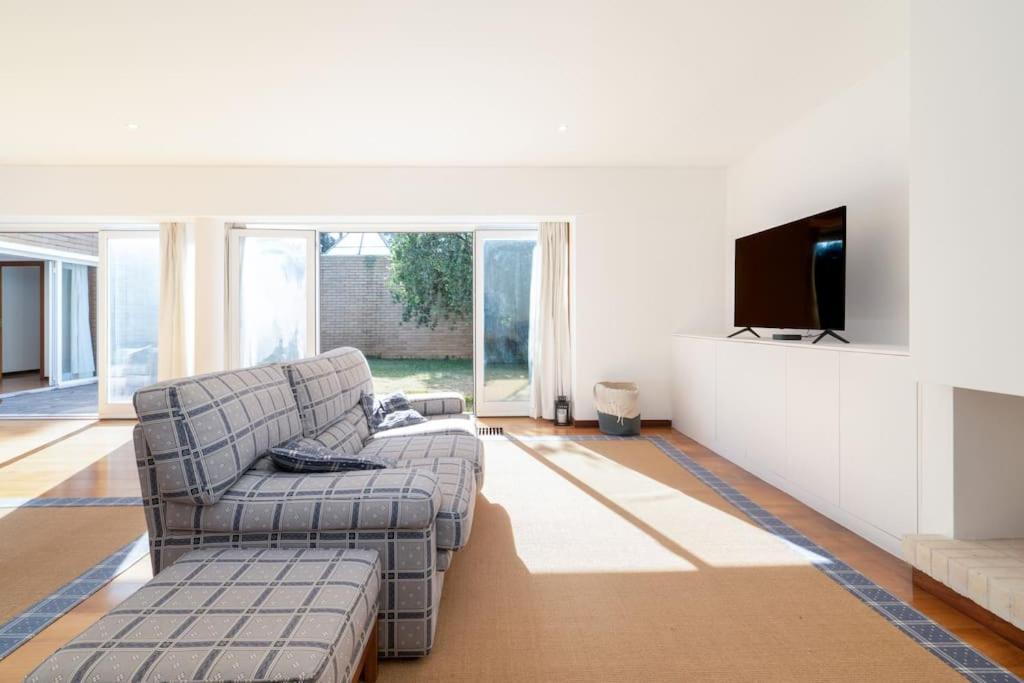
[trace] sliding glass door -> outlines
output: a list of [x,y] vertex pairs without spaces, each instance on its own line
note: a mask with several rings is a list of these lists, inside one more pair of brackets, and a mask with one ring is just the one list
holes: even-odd
[[59,362],[54,365],[59,368],[54,378],[59,386],[66,386],[93,381],[97,375],[92,327],[94,311],[91,310],[90,281],[95,279],[95,267],[84,264],[63,261],[57,263],[59,270],[59,285],[56,290],[60,310],[59,347]]
[[230,298],[230,366],[235,367],[248,367],[265,363],[286,361],[313,355],[316,351],[316,232],[311,230],[237,229],[231,231],[229,260],[231,265]]
[[[160,259],[159,250],[159,233],[155,231],[102,231],[99,240],[98,315],[99,415],[108,418],[126,418],[135,417],[131,402],[134,392],[157,381],[158,351]],[[61,272],[61,282],[66,282],[70,300],[64,308],[61,334],[67,334],[71,337],[84,336],[85,313],[75,308],[73,293],[88,285],[83,281],[84,272]],[[68,370],[85,368],[86,358],[67,358]],[[68,348],[69,353],[78,354],[81,349]]]
[[529,413],[531,393],[529,358],[533,268],[537,232],[529,230],[482,230],[475,233],[475,279],[474,288],[476,413],[482,416],[523,416]]

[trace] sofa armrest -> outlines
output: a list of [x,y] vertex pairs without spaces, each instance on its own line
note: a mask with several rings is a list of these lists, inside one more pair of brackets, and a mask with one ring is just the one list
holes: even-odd
[[415,394],[407,396],[411,408],[424,416],[456,415],[465,412],[466,406],[464,397],[457,392],[436,392],[425,394]]
[[442,506],[442,491],[435,473],[409,469],[390,468],[378,470],[308,474],[295,474],[280,472],[247,472],[213,505],[198,506],[168,501],[165,506],[167,528],[177,531],[227,533],[302,533],[361,530],[419,530],[431,528]]

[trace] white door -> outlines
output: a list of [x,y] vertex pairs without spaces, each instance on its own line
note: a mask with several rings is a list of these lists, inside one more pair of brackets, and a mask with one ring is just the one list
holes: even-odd
[[230,274],[229,301],[229,366],[235,368],[249,367],[265,363],[287,361],[315,355],[317,346],[316,301],[317,238],[314,230],[264,229],[235,229],[230,232],[229,252]]
[[132,418],[135,414],[131,401],[135,391],[157,381],[158,351],[160,259],[158,231],[101,231],[99,237],[99,256],[97,318],[99,415],[103,418]]
[[98,349],[94,349],[90,325],[90,317],[96,313],[98,321],[98,311],[92,311],[89,291],[91,272],[97,265],[82,261],[57,260],[49,262],[51,288],[48,295],[51,299],[52,318],[51,339],[51,385],[66,387],[96,382],[98,374]]
[[485,230],[475,232],[474,287],[475,344],[474,349],[475,385],[475,412],[482,416],[524,416],[529,413],[531,394],[529,359],[533,267],[537,234],[532,230]]

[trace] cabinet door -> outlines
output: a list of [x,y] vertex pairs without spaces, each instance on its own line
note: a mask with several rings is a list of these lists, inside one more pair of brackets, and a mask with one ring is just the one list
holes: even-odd
[[673,337],[673,427],[702,444],[711,446],[715,438],[715,344],[712,340],[681,337]]
[[746,344],[747,363],[747,387],[746,417],[748,426],[746,448],[746,456],[752,465],[763,471],[768,471],[780,476],[786,476],[786,349],[775,346]]
[[841,508],[898,538],[917,531],[917,386],[910,369],[911,361],[906,357],[865,354],[843,354],[840,363],[840,453]]
[[803,490],[831,504],[839,504],[839,352],[812,349],[787,349],[787,395],[786,404],[787,478]]
[[742,466],[747,466],[746,449],[750,427],[748,418],[749,410],[751,380],[749,376],[750,356],[750,345],[730,342],[718,342],[716,346],[716,432],[715,449],[718,453]]

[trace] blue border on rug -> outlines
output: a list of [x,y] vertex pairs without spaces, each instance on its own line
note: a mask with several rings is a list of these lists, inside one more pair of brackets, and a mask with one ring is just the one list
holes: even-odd
[[148,534],[144,534],[137,539],[126,545],[68,583],[6,622],[0,625],[0,661],[16,649],[94,594],[127,568],[144,557],[149,551]]
[[30,508],[75,507],[101,507],[124,506],[142,506],[142,498],[137,496],[127,496],[125,497],[86,497],[72,498],[66,497],[60,498],[56,497],[20,498],[0,498],[0,509],[25,507]]
[[651,443],[766,531],[784,540],[804,553],[813,553],[812,565],[867,605],[909,637],[969,680],[986,683],[1014,683],[1022,680],[955,636],[925,615],[860,573],[756,503],[698,463],[678,447],[659,436],[624,437],[601,435],[555,436],[514,436],[506,434],[505,438],[524,442],[645,440]]

